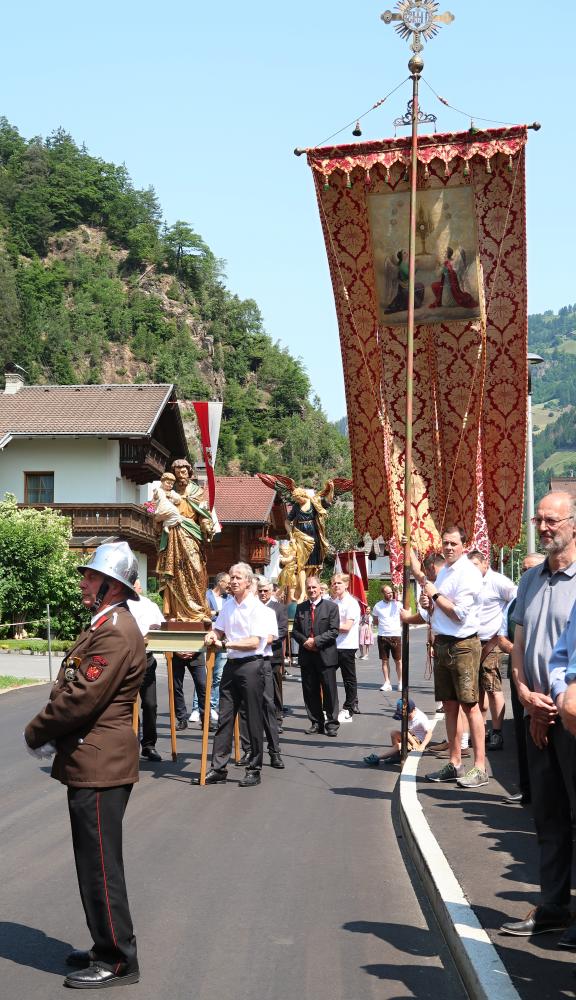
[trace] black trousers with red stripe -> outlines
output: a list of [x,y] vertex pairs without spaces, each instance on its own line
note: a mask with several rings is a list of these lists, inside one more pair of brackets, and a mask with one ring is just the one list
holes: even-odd
[[68,788],[68,802],[76,867],[80,893],[88,927],[93,941],[92,948],[96,961],[113,971],[138,968],[136,943],[129,908],[124,873],[122,845],[122,821],[132,788],[130,784],[111,788]]

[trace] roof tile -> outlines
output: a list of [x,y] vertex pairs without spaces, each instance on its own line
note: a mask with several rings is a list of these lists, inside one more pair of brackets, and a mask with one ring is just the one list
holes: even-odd
[[107,385],[40,385],[24,386],[15,394],[0,394],[0,434],[85,434],[92,435],[125,434],[146,435],[156,422],[163,404],[173,389],[171,384]]

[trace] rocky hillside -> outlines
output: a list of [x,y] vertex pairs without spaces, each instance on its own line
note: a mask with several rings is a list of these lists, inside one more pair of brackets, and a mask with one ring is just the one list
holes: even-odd
[[[302,363],[267,335],[256,302],[237,298],[224,284],[223,264],[189,223],[162,224],[162,211],[152,188],[140,192],[133,187],[126,169],[93,157],[61,129],[46,139],[25,140],[5,119],[0,119],[0,322],[3,335],[0,347],[0,362],[13,361],[25,368],[30,382],[75,383],[160,381],[176,383],[180,400],[224,399],[224,413],[218,463],[220,472],[265,471],[287,474],[300,481],[321,482],[329,475],[349,474],[348,441],[325,417],[319,399],[311,399],[311,384]],[[193,438],[194,424],[183,403],[184,416]]]

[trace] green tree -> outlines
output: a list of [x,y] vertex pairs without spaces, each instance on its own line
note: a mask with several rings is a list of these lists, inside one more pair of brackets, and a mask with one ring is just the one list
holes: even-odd
[[[70,521],[52,509],[19,509],[14,496],[8,493],[0,503],[0,614],[2,623],[25,622],[43,622],[46,616],[46,607],[50,603],[54,632],[59,638],[66,639],[74,637],[85,614],[79,599],[77,565],[76,557],[69,551]],[[34,624],[26,626],[29,633],[34,628]]]

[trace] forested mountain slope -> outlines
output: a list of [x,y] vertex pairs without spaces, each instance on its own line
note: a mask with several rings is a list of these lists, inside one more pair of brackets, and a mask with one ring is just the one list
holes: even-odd
[[256,302],[240,299],[225,287],[223,265],[189,223],[179,220],[169,227],[162,220],[162,211],[153,189],[135,190],[125,167],[104,162],[81,148],[60,128],[47,139],[25,139],[4,117],[0,120],[0,362],[14,361],[26,369],[28,381],[37,383],[176,382],[180,400],[224,399],[224,414],[218,460],[218,472],[267,471],[292,475],[295,479],[318,482],[330,475],[349,475],[348,441],[326,417],[318,399],[310,400],[311,384],[303,364],[266,334]]

